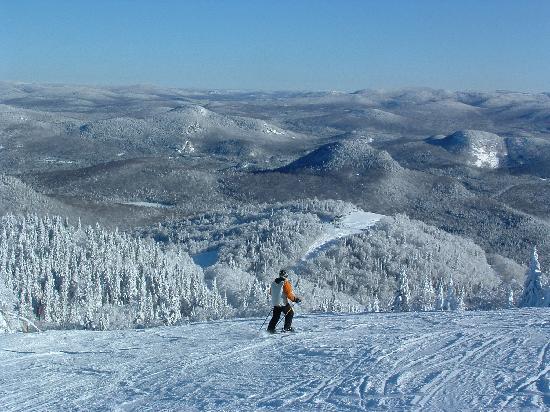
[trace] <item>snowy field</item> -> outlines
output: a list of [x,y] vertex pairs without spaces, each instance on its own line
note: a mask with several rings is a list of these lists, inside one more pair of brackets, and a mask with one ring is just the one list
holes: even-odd
[[50,331],[38,334],[0,334],[0,411],[55,410],[304,410],[308,411],[385,410],[546,410],[550,409],[550,313],[546,308],[489,312],[418,313],[296,316],[295,323],[299,333],[270,335],[258,331],[263,319],[251,319],[200,323],[176,327],[102,332],[82,331]]

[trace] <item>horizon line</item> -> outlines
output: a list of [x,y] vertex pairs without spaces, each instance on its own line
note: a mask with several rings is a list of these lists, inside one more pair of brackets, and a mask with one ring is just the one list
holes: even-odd
[[499,93],[543,95],[549,95],[550,91],[513,90],[504,88],[494,89],[455,89],[427,86],[415,86],[387,87],[375,88],[369,87],[349,90],[327,89],[273,89],[219,88],[199,87],[163,85],[158,83],[122,83],[118,84],[98,83],[87,83],[47,81],[30,81],[6,79],[0,79],[0,83],[6,83],[18,85],[52,86],[57,87],[67,86],[96,88],[100,89],[123,88],[145,88],[168,89],[198,92],[250,93],[252,92],[269,94],[282,93],[315,93],[356,94],[362,92],[385,92],[389,93],[407,90],[423,90],[440,91],[454,93],[458,93],[462,92],[469,93],[475,92],[482,93]]

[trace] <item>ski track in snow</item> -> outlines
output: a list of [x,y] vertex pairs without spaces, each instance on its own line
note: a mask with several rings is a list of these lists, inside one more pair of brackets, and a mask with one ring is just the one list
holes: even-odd
[[50,331],[38,334],[0,334],[0,411],[53,410],[283,410],[332,411],[381,410],[542,410],[550,408],[550,312],[544,308],[485,312],[319,315],[296,316],[295,325],[301,331],[291,335],[269,335],[258,331],[263,319],[229,320],[150,329],[99,332],[81,331]]
[[355,234],[358,234],[377,223],[381,219],[386,216],[379,214],[357,210],[350,213],[344,216],[339,220],[325,224],[325,229],[322,235],[311,245],[302,258],[300,263],[313,258],[337,240],[341,238]]

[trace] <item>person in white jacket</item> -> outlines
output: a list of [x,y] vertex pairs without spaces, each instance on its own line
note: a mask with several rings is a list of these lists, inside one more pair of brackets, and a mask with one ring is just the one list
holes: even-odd
[[270,294],[273,306],[273,314],[268,326],[267,331],[271,333],[275,333],[275,329],[282,313],[285,315],[285,319],[283,331],[288,332],[293,332],[292,322],[294,314],[292,307],[289,302],[290,301],[298,303],[302,300],[294,294],[292,286],[288,278],[288,273],[283,269],[279,272],[279,276],[272,282],[270,289]]

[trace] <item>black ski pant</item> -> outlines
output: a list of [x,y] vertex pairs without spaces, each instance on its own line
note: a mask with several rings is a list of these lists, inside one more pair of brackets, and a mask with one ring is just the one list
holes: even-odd
[[285,305],[287,306],[274,306],[273,311],[273,315],[269,323],[268,328],[269,331],[275,331],[276,326],[279,321],[281,315],[283,312],[285,316],[284,329],[290,329],[292,325],[292,321],[294,314],[294,312],[290,304]]

